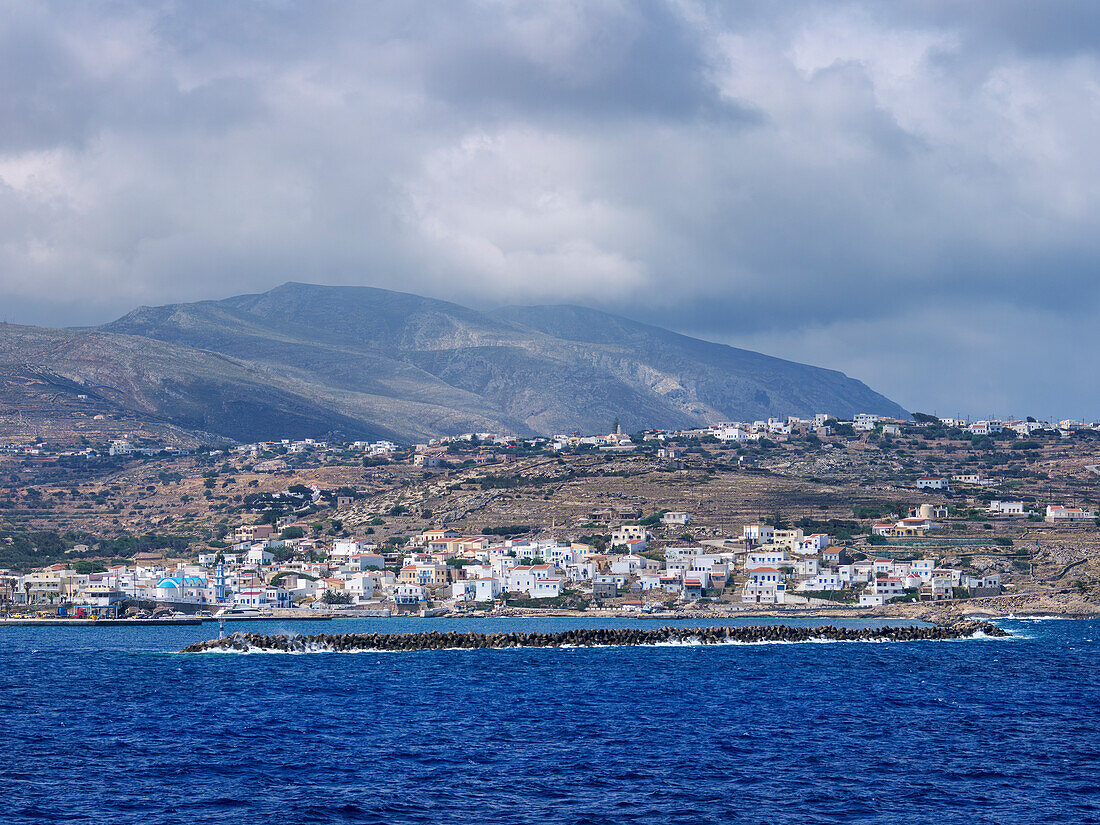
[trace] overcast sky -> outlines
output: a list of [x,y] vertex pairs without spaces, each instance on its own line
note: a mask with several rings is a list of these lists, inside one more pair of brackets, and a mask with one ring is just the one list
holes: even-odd
[[261,291],[288,280],[398,288],[486,308],[507,303],[574,303],[596,306],[696,335],[848,372],[911,409],[953,414],[1100,417],[1100,53],[1100,3],[1016,2],[569,2],[47,3],[4,2],[0,23],[0,320],[61,326],[104,322],[137,306]]

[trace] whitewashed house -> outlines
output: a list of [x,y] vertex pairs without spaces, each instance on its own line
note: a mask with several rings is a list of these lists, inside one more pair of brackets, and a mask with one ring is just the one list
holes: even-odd
[[743,527],[743,538],[755,544],[765,544],[771,542],[774,534],[774,528],[768,525],[758,524],[753,525],[747,525]]
[[831,544],[830,537],[826,534],[815,533],[804,538],[801,543],[801,552],[804,554],[816,554],[826,549]]
[[746,568],[787,565],[790,561],[788,554],[786,550],[776,550],[762,549],[748,554],[745,563]]
[[786,586],[782,583],[759,581],[761,582],[748,581],[742,591],[742,603],[771,604],[782,603]]
[[826,570],[818,573],[801,584],[798,589],[802,591],[833,591],[843,589],[844,584],[836,571]]
[[1003,501],[995,500],[990,502],[987,512],[994,516],[1017,517],[1026,517],[1031,513],[1023,501]]
[[532,598],[554,598],[561,595],[564,583],[563,579],[559,577],[548,577],[544,578],[536,578],[532,581],[530,594]]
[[751,569],[747,571],[747,575],[750,582],[759,583],[778,583],[784,580],[783,574],[778,569],[767,567],[761,567],[759,568]]
[[1077,507],[1068,507],[1052,505],[1048,505],[1046,509],[1045,521],[1049,523],[1057,523],[1078,522],[1091,520],[1095,518],[1095,512]]
[[647,537],[647,531],[644,525],[622,525],[613,530],[611,536],[611,546],[628,544],[629,542],[640,541],[644,542]]
[[425,601],[425,590],[421,585],[409,583],[398,583],[393,590],[393,599],[398,604],[416,604]]
[[926,477],[917,479],[915,483],[916,489],[939,490],[950,491],[950,480],[945,477]]
[[262,566],[270,564],[274,561],[274,556],[269,550],[265,549],[261,546],[251,546],[245,554],[244,558],[245,564]]

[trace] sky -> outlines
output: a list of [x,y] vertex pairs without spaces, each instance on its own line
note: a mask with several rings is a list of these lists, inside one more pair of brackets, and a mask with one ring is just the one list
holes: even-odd
[[288,280],[394,288],[486,308],[509,304],[571,303],[596,307],[697,336],[844,371],[913,410],[952,415],[1100,418],[1100,139],[1100,4],[1004,0],[957,2],[520,2],[58,2],[6,0],[0,20],[0,321],[60,326],[104,323],[135,307],[264,291]]

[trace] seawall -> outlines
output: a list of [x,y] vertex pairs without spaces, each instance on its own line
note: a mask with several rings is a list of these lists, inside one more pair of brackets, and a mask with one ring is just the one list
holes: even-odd
[[719,644],[727,643],[798,642],[818,640],[847,641],[903,641],[960,639],[982,634],[994,637],[1009,636],[1008,632],[985,621],[961,621],[950,625],[924,627],[846,628],[833,626],[797,627],[782,625],[695,628],[662,627],[655,629],[620,628],[577,629],[555,633],[524,633],[428,632],[401,634],[323,634],[306,636],[266,635],[255,633],[239,633],[190,645],[181,652],[192,653],[221,650],[242,651],[255,650],[281,652],[378,650],[383,651],[407,651],[437,649],[491,649],[495,648],[628,645],[637,646],[676,643]]

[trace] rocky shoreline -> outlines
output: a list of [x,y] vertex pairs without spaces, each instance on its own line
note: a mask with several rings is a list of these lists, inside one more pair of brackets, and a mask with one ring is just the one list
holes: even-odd
[[649,646],[663,644],[705,644],[791,642],[826,640],[846,642],[941,640],[968,638],[981,634],[993,637],[1009,636],[1008,632],[985,621],[961,621],[950,625],[919,627],[846,628],[833,626],[797,627],[780,625],[696,628],[661,627],[654,629],[620,628],[586,628],[554,633],[522,633],[430,632],[399,634],[326,634],[299,636],[239,633],[190,645],[181,652],[239,651],[303,652],[322,651],[342,652],[363,650],[398,651],[464,649],[536,648],[606,646]]

